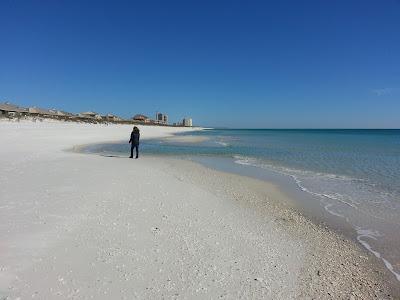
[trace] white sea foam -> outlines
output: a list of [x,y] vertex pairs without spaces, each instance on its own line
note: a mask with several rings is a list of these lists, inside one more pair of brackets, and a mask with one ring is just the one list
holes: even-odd
[[230,144],[226,142],[220,141],[216,141],[216,143],[222,146],[226,147],[230,146]]
[[334,205],[329,203],[325,205],[324,208],[325,210],[331,214],[336,216],[338,217],[345,218],[345,216],[334,211],[330,209],[330,208]]
[[[400,274],[394,270],[393,266],[378,250],[373,248],[367,241],[367,239],[373,239],[378,245],[383,234],[376,230],[368,229],[361,229],[356,223],[374,219],[385,221],[392,210],[399,207],[387,198],[391,196],[388,192],[380,193],[377,191],[371,190],[364,180],[341,175],[320,173],[316,172],[299,170],[279,166],[251,157],[236,155],[234,158],[236,164],[258,167],[282,174],[292,178],[301,191],[308,193],[318,199],[328,213],[343,220],[351,225],[357,231],[357,239],[360,244],[382,261],[388,270],[400,281]],[[356,200],[356,196],[361,197]],[[362,217],[363,215],[368,217]]]
[[363,245],[367,250],[373,254],[379,259],[381,259],[384,264],[389,271],[395,276],[398,281],[400,281],[400,273],[396,272],[394,269],[393,265],[386,259],[381,255],[381,253],[373,249],[372,246],[364,239],[370,239],[377,240],[377,238],[382,235],[378,232],[373,230],[367,229],[357,229],[357,235],[358,233],[357,239],[361,245]]

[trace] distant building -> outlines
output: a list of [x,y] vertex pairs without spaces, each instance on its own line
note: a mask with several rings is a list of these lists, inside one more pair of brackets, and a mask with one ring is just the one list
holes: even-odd
[[35,107],[30,107],[29,110],[29,114],[35,116],[56,116],[57,114],[57,112],[53,110],[49,110],[41,108]]
[[49,117],[57,119],[65,120],[66,119],[73,119],[77,117],[75,114],[55,109],[46,109],[35,107],[30,107],[29,110],[29,115],[37,117],[45,117],[43,118]]
[[161,113],[157,112],[156,115],[156,120],[155,118],[156,123],[163,124],[168,124],[168,115]]
[[192,119],[190,118],[184,118],[182,122],[182,125],[186,127],[191,127],[193,126],[192,121]]
[[140,114],[136,114],[132,119],[135,121],[146,123],[150,123],[151,122],[150,118],[144,115]]
[[74,114],[54,109],[45,109],[36,107],[24,108],[7,102],[5,103],[0,103],[0,115],[15,116],[21,116],[21,115],[25,116],[42,117],[46,117],[61,118],[65,119],[66,117],[71,118],[75,116]]
[[4,102],[6,103],[0,103],[0,115],[5,116],[19,116],[28,114],[28,109],[26,108],[20,107],[16,105],[12,104],[8,102]]
[[100,120],[102,119],[101,115],[97,114],[99,113],[88,111],[90,112],[84,112],[79,114],[80,117],[91,119],[95,119]]
[[121,120],[123,119],[115,115],[111,114],[107,114],[107,115],[102,116],[102,119],[106,121],[113,122],[123,121]]
[[58,110],[55,111],[55,112],[57,116],[63,117],[67,117],[71,118],[76,117],[76,115],[72,113],[67,112]]

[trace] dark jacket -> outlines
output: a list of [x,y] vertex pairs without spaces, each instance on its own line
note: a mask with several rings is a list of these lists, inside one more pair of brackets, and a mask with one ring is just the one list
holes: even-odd
[[138,132],[132,131],[129,143],[131,143],[133,145],[139,145],[140,133]]

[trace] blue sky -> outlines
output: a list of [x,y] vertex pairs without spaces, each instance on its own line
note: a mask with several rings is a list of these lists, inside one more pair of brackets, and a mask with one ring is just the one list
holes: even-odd
[[156,110],[168,113],[172,121],[191,115],[196,124],[212,126],[267,128],[400,127],[400,0],[276,1],[27,1],[1,0],[0,5],[0,101],[8,100],[19,104],[55,108],[76,112],[92,110],[102,113],[112,112],[127,118],[138,112],[153,116]]

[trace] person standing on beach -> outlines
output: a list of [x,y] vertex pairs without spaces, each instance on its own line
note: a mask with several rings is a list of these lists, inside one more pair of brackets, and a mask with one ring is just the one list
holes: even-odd
[[134,147],[136,150],[136,160],[139,156],[139,146],[140,132],[138,128],[139,127],[134,126],[133,130],[131,134],[129,142],[131,145],[131,153],[130,158],[133,158],[133,153]]

